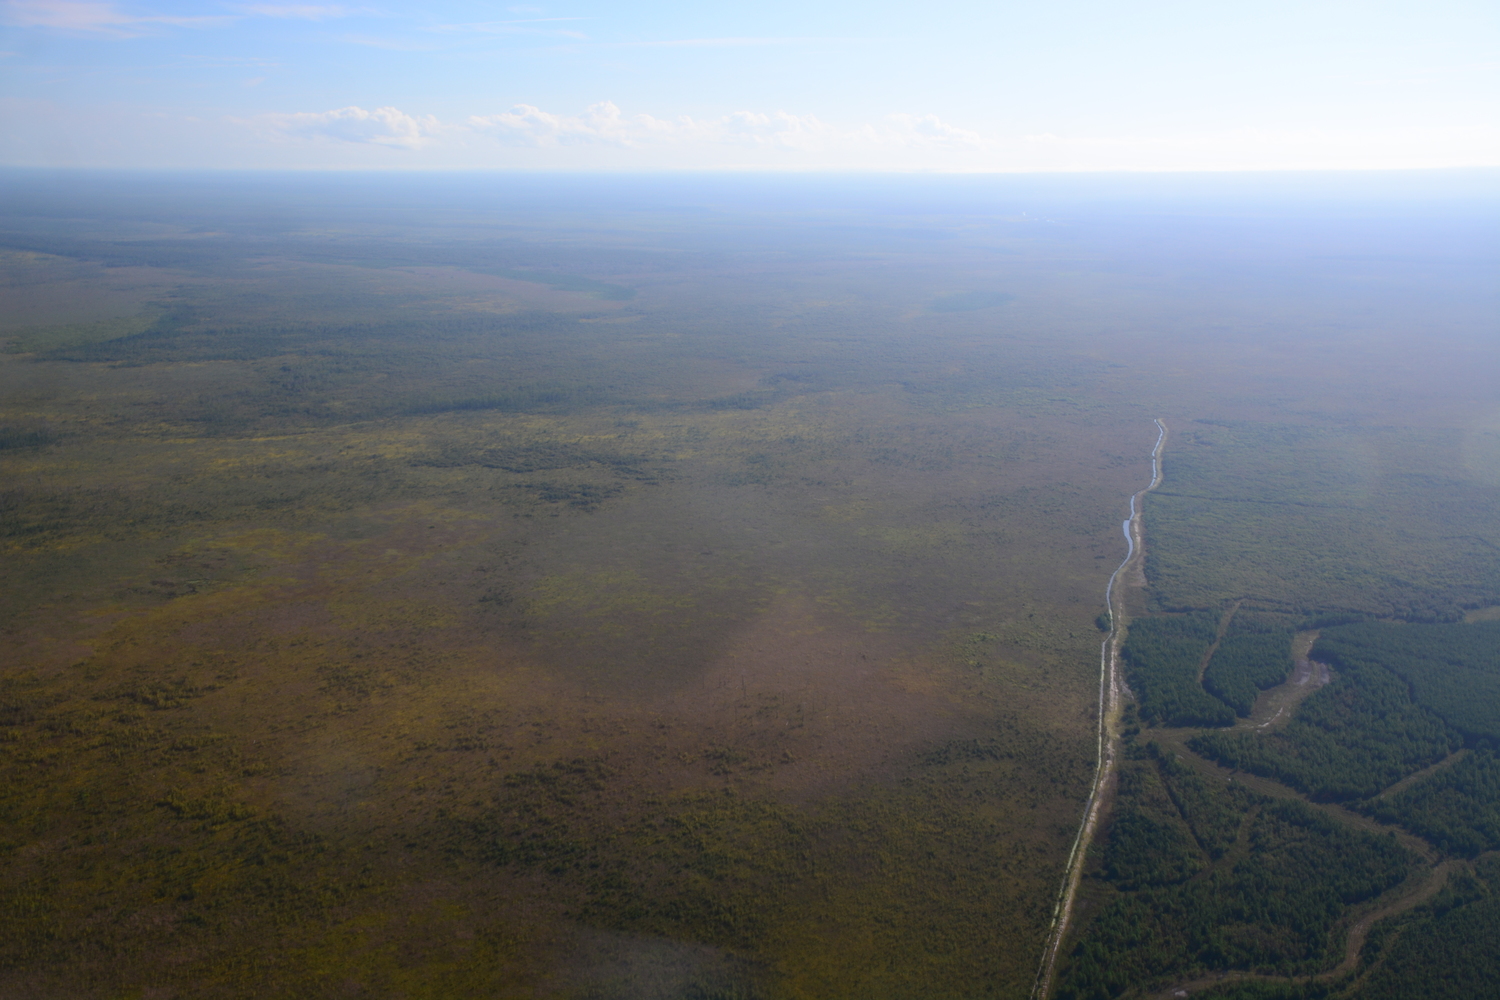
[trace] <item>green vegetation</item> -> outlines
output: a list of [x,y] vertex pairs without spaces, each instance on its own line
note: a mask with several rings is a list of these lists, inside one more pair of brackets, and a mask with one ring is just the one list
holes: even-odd
[[[1401,826],[1446,853],[1472,858],[1500,846],[1500,772],[1493,745],[1500,733],[1500,630],[1495,622],[1459,623],[1465,609],[1494,603],[1496,491],[1442,459],[1452,445],[1430,432],[1282,427],[1202,421],[1172,438],[1163,488],[1145,498],[1152,608],[1208,610],[1235,599],[1257,610],[1236,613],[1203,673],[1203,686],[1247,718],[1260,693],[1288,678],[1290,634],[1299,628],[1320,628],[1309,657],[1332,666],[1333,682],[1306,697],[1283,727],[1190,735],[1184,747],[1223,765],[1279,781],[1317,801],[1341,801],[1383,823]],[[1469,877],[1460,870],[1435,901],[1377,924],[1354,973],[1313,976],[1335,963],[1331,948],[1315,962],[1311,936],[1304,951],[1225,962],[1223,948],[1196,952],[1160,913],[1181,916],[1185,904],[1156,900],[1215,877],[1207,853],[1195,859],[1156,802],[1147,828],[1138,783],[1122,776],[1119,832],[1105,849],[1099,877],[1126,895],[1100,894],[1101,911],[1077,947],[1076,996],[1103,997],[1189,979],[1207,970],[1249,973],[1195,993],[1227,1000],[1349,1000],[1482,996],[1498,974],[1491,961],[1497,930],[1492,876]],[[1229,813],[1259,824],[1272,804],[1252,796]],[[1384,791],[1467,745],[1474,750],[1382,796]],[[1324,843],[1323,863],[1334,869],[1348,848]],[[1204,925],[1233,925],[1230,912],[1197,917]],[[1328,829],[1353,838],[1352,830],[1319,813]],[[1157,613],[1145,622],[1186,617]]]
[[[1213,830],[1212,848],[1198,839],[1196,830],[1185,821],[1186,812],[1178,807],[1173,791],[1166,785],[1158,768],[1140,762],[1120,769],[1117,807],[1112,817],[1103,856],[1103,877],[1122,891],[1133,891],[1147,887],[1177,884],[1205,869],[1207,858],[1221,856],[1226,846],[1224,835],[1228,831],[1230,842],[1238,831],[1238,816],[1233,831]],[[1193,804],[1202,806],[1202,795],[1197,795]],[[1202,790],[1194,787],[1190,794]]]
[[1210,1000],[1329,1000],[1343,995],[1337,985],[1315,980],[1303,980],[1295,981],[1281,980],[1249,979],[1211,986],[1193,995]]
[[[1371,622],[1325,628],[1310,654],[1335,666],[1339,675],[1331,685],[1308,698],[1285,728],[1269,734],[1204,734],[1191,740],[1191,748],[1220,763],[1277,779],[1317,799],[1340,801],[1370,798],[1406,776],[1447,756],[1468,738],[1484,740],[1494,736],[1499,672],[1495,666],[1500,649],[1500,631],[1491,622],[1468,625],[1404,625]],[[1481,751],[1393,795],[1364,803],[1358,808],[1383,821],[1402,825],[1446,851],[1471,856],[1500,845],[1500,822],[1495,811],[1500,799],[1500,774],[1489,751]],[[1231,644],[1226,639],[1215,659]]]
[[1355,995],[1356,1000],[1403,1000],[1414,996],[1429,1000],[1463,1000],[1492,995],[1500,978],[1500,951],[1494,944],[1500,937],[1500,858],[1487,858],[1477,865],[1474,875],[1457,874],[1432,902],[1378,926],[1369,943],[1373,968]]
[[1493,945],[1500,933],[1500,859],[1492,858],[1479,862],[1474,871],[1457,871],[1431,902],[1377,924],[1366,941],[1359,972],[1333,979],[1247,979],[1194,991],[1194,996],[1223,1000],[1408,1000],[1418,996],[1423,1000],[1463,1000],[1491,996],[1500,973],[1500,957]]
[[1163,459],[1164,483],[1144,500],[1147,570],[1155,603],[1166,609],[1209,608],[1240,597],[1304,615],[1348,612],[1413,621],[1458,621],[1466,608],[1500,603],[1500,496],[1452,458],[1457,446],[1454,432],[1386,427],[1327,427],[1203,419],[1176,429]]
[[[1493,622],[1464,625],[1410,625],[1358,623],[1324,629],[1310,655],[1334,665],[1339,675],[1332,684],[1308,698],[1285,728],[1271,733],[1204,734],[1191,740],[1191,748],[1220,763],[1277,779],[1317,799],[1340,801],[1370,798],[1404,777],[1447,756],[1467,739],[1492,739],[1500,706],[1500,631]],[[1500,845],[1500,824],[1494,811],[1500,800],[1500,774],[1489,752],[1480,752],[1390,797],[1369,802],[1360,808],[1383,821],[1399,823],[1445,850],[1470,855]],[[1233,640],[1226,640],[1215,657],[1216,662]],[[1273,640],[1261,644],[1269,655]]]
[[1483,851],[1500,849],[1500,762],[1489,749],[1476,752],[1402,790],[1361,805],[1361,810],[1383,822],[1399,824],[1447,852],[1472,857]]
[[[1149,745],[1122,766],[1117,818],[1105,849],[1097,914],[1082,928],[1060,979],[1057,996],[1066,1000],[1107,1000],[1128,990],[1183,979],[1207,970],[1243,970],[1285,975],[1313,972],[1330,963],[1338,948],[1333,926],[1345,907],[1375,896],[1405,879],[1413,859],[1390,837],[1353,831],[1301,802],[1267,799],[1232,783],[1217,787]],[[1183,836],[1190,825],[1196,837]]]
[[[477,814],[452,820],[445,838],[456,856],[539,873],[557,879],[577,878],[585,887],[579,915],[596,925],[698,939],[735,948],[752,948],[786,918],[784,894],[807,877],[803,865],[814,845],[808,819],[795,810],[741,798],[728,789],[656,802],[659,813],[635,825],[610,829],[606,816],[619,794],[609,795],[610,771],[599,763],[579,759],[506,776],[493,803]],[[720,760],[733,761],[733,753],[720,753]]]
[[1371,665],[1390,671],[1409,685],[1414,701],[1430,710],[1471,739],[1500,740],[1500,622],[1442,625],[1402,625],[1383,621],[1339,626],[1324,630],[1311,654],[1342,670],[1356,670]]
[[[1241,600],[1206,675],[1239,708],[1277,669],[1239,637],[1284,636],[1304,620],[1441,619],[1495,599],[1492,431],[1452,416],[1493,406],[1484,346],[1456,373],[1390,345],[1489,323],[1493,303],[1461,280],[1413,293],[1410,240],[1391,264],[1342,231],[1364,257],[1309,255],[1298,234],[1244,241],[1220,228],[1068,210],[1086,225],[1034,223],[1005,198],[799,210],[675,184],[656,202],[530,198],[528,183],[454,178],[417,211],[370,178],[200,184],[198,210],[154,179],[119,180],[119,200],[56,177],[1,204],[0,501],[0,993],[10,996],[216,1000],[676,997],[729,1000],[1016,1000],[1027,995],[1093,764],[1101,590],[1121,557],[1120,505],[1145,484],[1156,415],[1169,423],[1166,495],[1146,500],[1151,600],[1122,575],[1130,681],[1154,725],[1230,725],[1236,714],[1198,683],[1222,611]],[[1387,843],[1219,777],[1178,744],[1125,762],[1120,810],[1097,849],[1068,989],[1110,992],[1211,969],[1325,970],[1351,906],[1399,876],[1411,860]],[[1295,259],[1302,292],[1242,258],[1251,243]],[[903,237],[906,222],[948,239]],[[1188,426],[1179,413],[1234,419]],[[1483,818],[1453,807],[1453,829]]]
[[1251,978],[1217,984],[1192,994],[1214,1000],[1404,1000],[1415,997],[1436,1000],[1464,1000],[1492,995],[1500,972],[1500,955],[1493,946],[1500,932],[1500,859],[1482,859],[1473,871],[1455,872],[1433,900],[1376,924],[1368,938],[1358,972],[1334,978],[1300,979]]
[[1205,692],[1199,682],[1200,665],[1217,637],[1218,616],[1207,612],[1138,619],[1132,623],[1121,651],[1128,681],[1140,704],[1140,716],[1146,723],[1174,726],[1227,726],[1233,723],[1234,711]]
[[36,448],[52,443],[57,436],[46,426],[0,426],[0,451],[11,449]]
[[[6,325],[0,364],[0,529],[4,663],[0,689],[0,847],[12,861],[0,875],[0,993],[32,996],[335,997],[687,996],[808,1000],[839,996],[1010,997],[1026,991],[1090,769],[1100,561],[1119,547],[1112,509],[1127,476],[1099,470],[1101,445],[1137,459],[1150,423],[1079,408],[1102,363],[979,336],[985,317],[924,311],[952,277],[948,266],[920,265],[897,281],[836,250],[823,277],[801,256],[746,271],[717,252],[643,250],[605,232],[559,250],[548,227],[467,244],[451,231],[362,237],[356,220],[334,234],[5,239],[24,246],[36,322]],[[909,330],[912,311],[950,327],[938,344]],[[74,310],[107,284],[115,298]]]
[[[1023,874],[1026,859],[983,818],[1006,806],[998,779],[1032,754],[1007,736],[949,744],[931,754],[895,788],[810,811],[758,800],[732,788],[643,798],[644,812],[634,817],[619,815],[620,788],[633,780],[596,760],[576,759],[506,775],[490,801],[444,814],[436,835],[458,863],[473,861],[527,876],[567,891],[576,914],[593,926],[707,942],[743,954],[809,920],[857,921],[868,941],[853,943],[830,982],[857,982],[870,974],[858,965],[890,948],[908,948],[904,961],[924,971],[925,988],[938,996],[960,996],[974,968],[1004,975],[1008,962],[992,951],[980,917],[994,901],[982,887],[996,865],[1011,878]],[[861,877],[851,878],[841,857],[850,849],[881,859],[864,877],[881,882],[879,910],[867,913],[840,912]],[[708,772],[729,776],[777,766],[718,746],[702,754]],[[1054,767],[1050,780],[1077,782],[1086,768],[1083,760],[1070,761],[1072,774],[1039,757],[1037,764]],[[941,922],[915,943],[901,929],[915,922]],[[825,900],[808,913],[808,889]],[[932,827],[945,831],[940,842],[927,837]],[[918,858],[902,860],[917,845],[925,845]],[[962,921],[943,921],[957,912],[967,914]]]
[[[1399,825],[1450,855],[1472,858],[1500,846],[1500,769],[1493,752],[1500,712],[1500,622],[1458,623],[1466,608],[1495,603],[1496,491],[1440,457],[1450,446],[1429,431],[1332,429],[1204,421],[1174,435],[1165,460],[1165,485],[1145,498],[1150,616],[1135,620],[1131,632],[1149,639],[1126,663],[1145,720],[1166,718],[1142,665],[1173,663],[1179,702],[1193,696],[1193,654],[1210,644],[1212,610],[1234,600],[1237,609],[1202,673],[1202,688],[1248,718],[1262,692],[1287,680],[1293,631],[1321,630],[1308,656],[1332,667],[1332,682],[1305,695],[1284,724],[1281,714],[1296,691],[1278,693],[1280,708],[1255,726],[1177,737],[1182,751],[1282,783],[1316,801],[1341,801],[1385,824]],[[1200,832],[1196,849],[1182,832],[1192,810],[1163,753],[1155,757],[1162,787],[1122,769],[1119,805],[1097,869],[1093,919],[1081,927],[1058,996],[1135,995],[1211,973],[1228,973],[1225,981],[1193,993],[1230,1000],[1366,1000],[1370,998],[1485,995],[1497,973],[1490,958],[1497,933],[1491,883],[1459,873],[1434,901],[1376,923],[1355,970],[1334,975],[1339,920],[1355,898],[1371,899],[1414,868],[1417,858],[1294,800],[1218,792],[1219,832],[1243,831],[1219,861]],[[1299,901],[1260,931],[1221,941],[1244,918],[1232,875],[1247,873],[1259,847],[1287,836],[1266,817],[1293,824],[1307,818],[1326,838],[1272,851],[1300,867],[1294,891],[1257,872],[1257,893]],[[1195,646],[1152,648],[1153,633],[1185,633],[1196,616]],[[1350,858],[1363,858],[1371,882],[1340,870]],[[1339,888],[1322,895],[1309,889],[1326,876]],[[1388,868],[1376,843],[1405,858]],[[1454,762],[1446,758],[1466,744],[1475,749]],[[1450,534],[1457,522],[1475,533]]]
[[1210,693],[1232,707],[1241,718],[1249,716],[1260,692],[1285,681],[1293,666],[1290,654],[1291,635],[1285,633],[1278,635],[1228,635],[1221,642],[1204,670],[1203,687]]
[[1377,666],[1362,666],[1342,673],[1331,683],[1306,699],[1286,727],[1270,732],[1214,733],[1195,736],[1188,745],[1195,751],[1224,765],[1276,779],[1320,801],[1345,801],[1373,796],[1402,778],[1445,757],[1462,743],[1462,737],[1439,717],[1411,700],[1406,686],[1397,676]]

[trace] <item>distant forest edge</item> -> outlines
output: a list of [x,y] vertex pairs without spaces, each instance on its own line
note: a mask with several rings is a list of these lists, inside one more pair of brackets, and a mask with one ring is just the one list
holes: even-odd
[[[1494,852],[1500,844],[1500,621],[1463,621],[1466,611],[1500,602],[1500,490],[1467,474],[1456,434],[1393,428],[1349,429],[1199,421],[1172,434],[1161,487],[1145,497],[1147,608],[1130,624],[1120,657],[1135,702],[1127,707],[1119,795],[1084,891],[1094,902],[1061,972],[1056,996],[1072,1000],[1136,996],[1215,972],[1253,976],[1195,996],[1361,1000],[1401,996],[1470,996],[1492,988],[1500,893]],[[1441,859],[1478,859],[1476,868],[1457,867],[1434,900],[1377,923],[1353,971],[1334,975],[1346,928],[1361,905]],[[1309,692],[1285,721],[1271,728],[1235,724],[1253,714],[1259,695],[1288,681],[1298,632],[1312,632],[1309,660],[1329,666],[1332,681]],[[1318,803],[1337,803],[1430,844],[1431,862],[1399,848],[1394,835],[1360,833]],[[1287,797],[1268,798],[1208,762],[1277,782]],[[1443,939],[1446,934],[1486,953],[1469,956]]]
[[606,301],[625,301],[635,298],[636,289],[575,273],[579,254],[539,251],[535,244],[498,242],[466,247],[401,245],[377,249],[363,243],[354,248],[323,244],[316,239],[282,233],[250,240],[239,238],[95,240],[52,235],[0,233],[0,249],[101,262],[110,267],[143,267],[166,268],[198,274],[220,275],[225,270],[276,255],[316,264],[345,265],[373,269],[424,267],[453,267],[476,273],[545,285],[556,290],[578,292]]

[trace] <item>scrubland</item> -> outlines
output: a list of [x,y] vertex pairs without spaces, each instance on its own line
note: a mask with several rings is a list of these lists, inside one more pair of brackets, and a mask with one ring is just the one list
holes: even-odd
[[[1369,239],[1363,223],[1228,219],[1222,232],[1114,206],[1021,216],[1018,204],[746,205],[689,191],[629,210],[580,186],[584,207],[470,189],[417,211],[337,195],[284,203],[252,185],[221,201],[144,186],[129,196],[54,200],[37,184],[3,216],[6,352],[0,359],[4,646],[0,701],[3,992],[40,997],[1017,997],[1029,994],[1063,866],[1093,774],[1102,587],[1123,553],[1124,498],[1147,483],[1157,415],[1172,426],[1166,486],[1147,508],[1148,589],[1131,599],[1142,615],[1206,615],[1209,633],[1289,636],[1320,614],[1446,622],[1495,600],[1488,544],[1500,466],[1482,330],[1488,292],[1427,247],[1394,262],[1346,256]],[[1075,969],[1067,989],[1115,991],[1221,963],[1303,974],[1337,959],[1345,915],[1426,864],[1408,848],[1304,806],[1212,786],[1144,729],[1109,843],[1079,954],[1120,954],[1142,906],[1204,906],[1292,883],[1295,932],[1271,942],[1249,927],[1206,942],[1173,929],[1122,984]],[[1259,637],[1215,669],[1234,703],[1197,690],[1232,723],[1276,668]],[[1391,957],[1449,917],[1412,910],[1384,946]],[[1407,333],[1419,316],[1453,350],[1409,363]],[[1331,889],[1306,880],[1324,851],[1353,866]],[[1130,843],[1169,844],[1171,858],[1131,860]]]

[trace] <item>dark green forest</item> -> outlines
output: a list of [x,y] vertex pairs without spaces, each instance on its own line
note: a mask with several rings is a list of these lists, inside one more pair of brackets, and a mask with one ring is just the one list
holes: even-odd
[[[1207,778],[1147,735],[1128,736],[1115,811],[1092,877],[1096,913],[1072,948],[1057,995],[1072,1000],[1101,1000],[1207,974],[1231,977],[1195,995],[1234,1000],[1392,1000],[1397,997],[1489,997],[1500,974],[1500,905],[1493,851],[1500,849],[1500,766],[1491,744],[1500,708],[1494,694],[1500,673],[1500,623],[1445,624],[1356,622],[1324,627],[1309,654],[1334,668],[1332,682],[1305,697],[1285,725],[1268,731],[1240,727],[1187,735],[1181,751],[1283,784],[1315,802],[1342,802],[1377,821],[1421,837],[1443,857],[1479,859],[1478,869],[1458,868],[1432,900],[1376,924],[1354,970],[1331,976],[1345,912],[1405,879],[1421,861],[1386,836],[1361,832],[1295,799],[1267,797],[1234,780]],[[1287,680],[1291,634],[1271,616],[1232,618],[1196,686],[1196,666],[1214,645],[1216,614],[1198,611],[1136,620],[1122,652],[1144,723],[1170,726],[1227,724],[1180,708],[1219,699],[1247,717],[1261,692]]]
[[1500,849],[1500,762],[1489,749],[1482,749],[1404,789],[1360,805],[1362,811],[1384,822],[1398,824],[1449,853],[1472,857],[1484,851]]
[[1203,679],[1204,689],[1230,706],[1240,718],[1249,716],[1260,693],[1285,681],[1293,666],[1290,654],[1291,633],[1263,635],[1228,635],[1222,641],[1205,668]]
[[1406,1000],[1417,997],[1427,1000],[1475,1000],[1496,996],[1500,985],[1500,865],[1500,858],[1488,857],[1476,865],[1474,871],[1453,877],[1432,902],[1378,926],[1369,943],[1367,960],[1372,967],[1358,994],[1359,1000]]
[[1148,723],[1176,726],[1227,726],[1233,723],[1235,712],[1224,703],[1206,693],[1199,682],[1199,666],[1216,639],[1218,615],[1199,612],[1188,614],[1145,618],[1133,623],[1121,651],[1128,681],[1139,702],[1140,717]]
[[1131,759],[1122,768],[1117,814],[1105,844],[1097,891],[1101,908],[1072,954],[1056,995],[1065,1000],[1108,1000],[1125,992],[1205,972],[1234,969],[1284,975],[1306,974],[1326,964],[1339,946],[1333,928],[1346,907],[1376,896],[1405,879],[1413,859],[1392,837],[1352,830],[1298,801],[1266,798],[1234,782],[1216,785],[1166,754],[1154,742],[1129,747]]
[[1308,697],[1285,727],[1269,733],[1247,732],[1206,733],[1193,738],[1188,745],[1196,752],[1223,765],[1276,779],[1319,801],[1345,801],[1373,796],[1402,778],[1437,761],[1462,745],[1462,736],[1431,711],[1411,701],[1406,685],[1394,674],[1374,665],[1341,673],[1332,683]]
[[1500,740],[1500,621],[1444,625],[1408,625],[1391,622],[1373,622],[1345,625],[1323,630],[1311,654],[1342,671],[1356,671],[1370,665],[1389,670],[1409,686],[1412,700],[1439,716],[1470,739]]
[[[1083,888],[1088,915],[1073,940],[1055,995],[1075,1000],[1134,996],[1190,982],[1192,995],[1231,1000],[1356,1000],[1500,996],[1500,911],[1495,852],[1500,844],[1500,621],[1461,622],[1466,610],[1495,602],[1496,550],[1482,535],[1436,537],[1466,503],[1476,531],[1494,525],[1494,491],[1434,477],[1397,477],[1363,457],[1375,447],[1411,454],[1422,434],[1391,429],[1356,432],[1198,421],[1175,435],[1166,453],[1164,485],[1146,496],[1147,613],[1132,620],[1120,657],[1136,703],[1127,713],[1117,801]],[[1356,957],[1340,963],[1350,922],[1373,906],[1376,919]],[[1294,638],[1310,661],[1292,679]],[[1319,803],[1339,803],[1379,824],[1362,830],[1349,811]]]

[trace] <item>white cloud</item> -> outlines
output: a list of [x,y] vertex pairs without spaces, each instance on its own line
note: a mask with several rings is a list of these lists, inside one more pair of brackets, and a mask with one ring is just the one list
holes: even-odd
[[666,120],[645,114],[625,116],[614,103],[606,101],[591,106],[580,116],[557,115],[529,105],[519,105],[501,114],[469,117],[467,127],[509,145],[535,146],[584,145],[590,144],[623,147],[662,145],[716,145],[762,147],[812,151],[857,148],[939,147],[956,150],[985,148],[988,142],[977,133],[952,126],[933,116],[891,115],[879,123],[850,127],[833,126],[812,115],[798,115],[782,111],[770,112],[739,111],[718,118],[696,119],[686,116]]
[[392,106],[367,110],[356,105],[324,112],[263,115],[253,121],[288,136],[418,149],[439,138],[464,147],[494,142],[503,146],[544,148],[596,146],[623,149],[703,147],[732,147],[811,152],[920,149],[978,152],[994,144],[978,133],[953,126],[935,116],[892,115],[878,123],[847,127],[832,125],[813,115],[740,111],[707,120],[685,116],[669,119],[646,114],[626,115],[612,101],[598,102],[577,115],[560,115],[529,105],[518,105],[503,113],[472,116],[462,123],[443,123],[433,116],[414,116]]
[[253,121],[289,136],[418,150],[444,129],[435,117],[429,116],[412,116],[393,107],[382,107],[370,110],[353,106],[324,112],[264,115]]
[[996,144],[976,132],[948,124],[934,115],[917,116],[902,114],[893,114],[886,118],[889,134],[904,138],[903,145],[918,145],[956,149],[979,149],[992,147]]
[[66,31],[130,37],[142,33],[142,29],[156,25],[204,27],[230,23],[237,19],[231,16],[199,16],[187,17],[160,15],[135,15],[123,11],[114,3],[97,0],[5,0],[0,6],[5,22],[13,26],[49,28]]
[[633,145],[642,137],[654,131],[658,133],[672,129],[671,124],[644,114],[633,120],[624,120],[617,106],[607,101],[590,106],[581,116],[563,116],[550,113],[529,105],[517,105],[508,112],[487,116],[471,116],[467,122],[470,128],[493,136],[503,142],[515,145],[546,146],[597,143],[625,146]]
[[444,120],[394,107],[349,106],[321,112],[193,119],[155,107],[75,107],[0,97],[0,162],[18,165],[182,167],[219,166],[318,169],[510,169],[657,170],[687,169],[987,172],[1392,169],[1500,166],[1500,128],[1488,121],[1464,126],[1377,130],[1235,130],[1168,134],[1004,134],[966,129],[933,115],[898,114],[867,122],[831,122],[819,116],[781,111],[744,111],[709,117],[631,115],[603,101],[573,115],[524,104],[499,113]]

